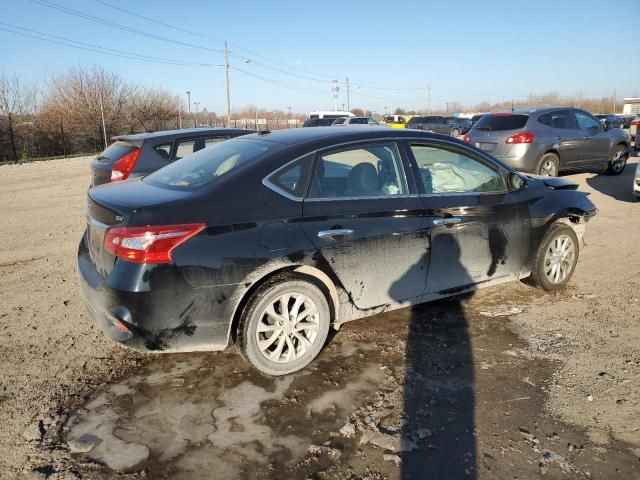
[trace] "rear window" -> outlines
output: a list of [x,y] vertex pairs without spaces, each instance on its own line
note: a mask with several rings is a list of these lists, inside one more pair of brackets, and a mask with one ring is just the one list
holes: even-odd
[[102,153],[97,156],[98,160],[110,160],[115,161],[119,159],[129,153],[133,150],[137,148],[137,146],[129,142],[121,140],[118,140],[107,148]]
[[475,130],[492,131],[516,130],[523,128],[527,122],[529,117],[528,115],[510,114],[486,114],[479,119],[475,126]]
[[412,124],[424,122],[424,118],[422,117],[413,117],[406,123],[411,124]]
[[144,181],[157,186],[189,190],[216,183],[220,179],[240,170],[243,165],[256,162],[273,152],[284,148],[282,144],[257,140],[236,139],[223,142],[200,151],[173,163],[145,177]]

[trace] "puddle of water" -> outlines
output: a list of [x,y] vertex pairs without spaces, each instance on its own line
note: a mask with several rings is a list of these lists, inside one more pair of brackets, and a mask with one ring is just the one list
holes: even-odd
[[72,452],[83,455],[116,471],[132,472],[143,470],[170,473],[177,478],[211,477],[213,471],[217,478],[236,478],[244,471],[264,468],[271,463],[283,468],[302,459],[308,451],[309,444],[341,426],[349,414],[364,403],[386,378],[375,360],[375,345],[331,344],[312,366],[297,374],[277,378],[262,376],[232,353],[170,355],[159,357],[139,374],[112,385],[95,396],[68,419],[66,440]]

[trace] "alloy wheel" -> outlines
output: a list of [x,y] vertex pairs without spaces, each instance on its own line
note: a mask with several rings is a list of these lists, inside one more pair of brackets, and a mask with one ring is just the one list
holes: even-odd
[[554,177],[557,176],[557,171],[555,162],[552,160],[545,160],[542,164],[540,170],[540,175],[543,176],[550,176]]
[[544,272],[548,280],[554,284],[559,284],[566,280],[572,271],[576,261],[576,251],[574,243],[570,236],[566,235],[559,235],[552,240],[547,249],[544,260]]
[[611,168],[615,173],[619,173],[625,168],[627,160],[627,155],[624,151],[619,151],[614,158],[611,163]]
[[320,325],[320,314],[315,302],[309,297],[301,293],[292,292],[281,295],[271,302],[262,313],[256,331],[256,339],[259,350],[267,360],[278,363],[287,363],[297,359],[304,355],[317,339]]

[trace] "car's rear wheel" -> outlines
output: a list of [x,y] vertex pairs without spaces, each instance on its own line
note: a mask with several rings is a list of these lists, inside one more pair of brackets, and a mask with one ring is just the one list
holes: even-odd
[[574,230],[569,225],[562,223],[556,223],[550,227],[539,246],[528,282],[547,291],[554,291],[563,288],[570,280],[577,264],[579,253],[579,240]]
[[558,175],[559,165],[559,159],[557,155],[552,153],[547,153],[542,156],[540,161],[537,173],[542,176],[548,176],[555,177]]
[[301,277],[278,275],[257,289],[248,302],[243,312],[238,329],[237,345],[244,358],[253,366],[265,374],[274,375],[284,375],[302,369],[312,361],[322,349],[327,338],[330,324],[330,310],[325,294],[314,284]]
[[460,133],[459,129],[455,128],[451,131],[451,136],[455,138],[457,138],[460,134]]
[[617,175],[621,174],[624,170],[626,166],[628,158],[628,153],[627,149],[623,146],[617,146],[614,151],[611,159],[608,166],[606,173],[610,175]]

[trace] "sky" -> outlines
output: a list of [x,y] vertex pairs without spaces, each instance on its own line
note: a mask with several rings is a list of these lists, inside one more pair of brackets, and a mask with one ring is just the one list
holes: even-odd
[[[286,1],[106,0],[0,0],[0,71],[14,73],[26,81],[39,83],[69,67],[100,65],[137,84],[163,88],[187,99],[185,91],[191,91],[191,102],[223,115],[226,109],[223,40],[229,41],[232,108],[257,107],[302,112],[333,109],[332,79],[338,79],[338,109],[346,103],[346,77],[350,79],[350,108],[364,108],[381,113],[397,108],[426,109],[429,84],[432,110],[456,101],[469,106],[483,101],[496,102],[552,92],[585,97],[640,96],[640,66],[636,22],[640,15],[640,0],[537,0],[532,2],[459,0],[452,2],[418,0]],[[39,40],[43,33],[58,42],[78,41],[137,58],[123,58]],[[85,15],[96,17],[104,24],[91,21]],[[156,61],[189,63],[183,66]]]

